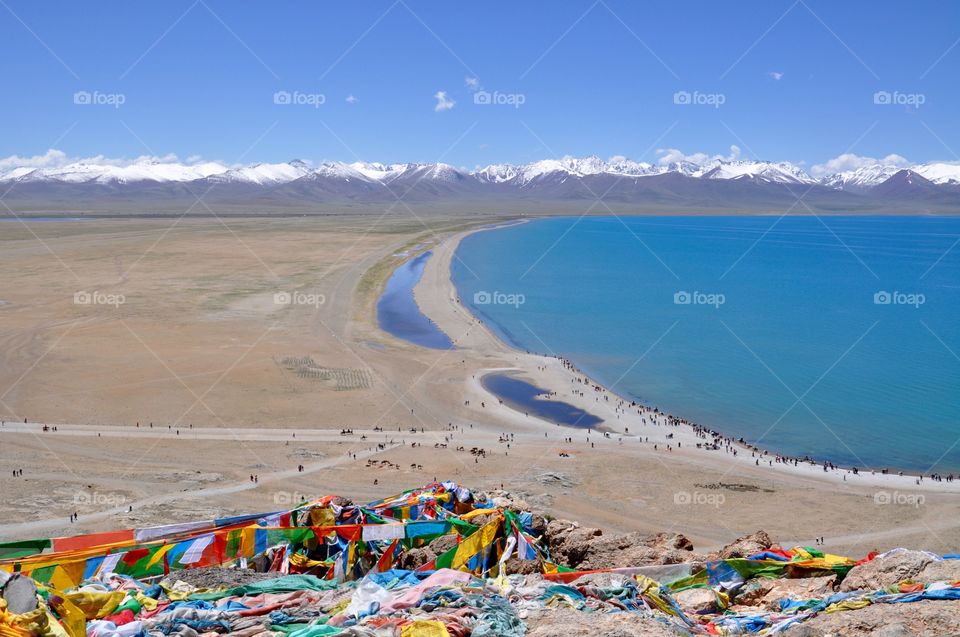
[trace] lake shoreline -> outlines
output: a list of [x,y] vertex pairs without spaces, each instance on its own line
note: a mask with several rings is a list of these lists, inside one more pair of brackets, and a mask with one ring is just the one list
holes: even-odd
[[[753,448],[748,444],[723,436],[722,432],[696,425],[655,408],[641,406],[633,399],[611,391],[564,359],[522,351],[504,340],[497,329],[472,313],[471,309],[461,302],[451,269],[457,247],[467,235],[497,228],[484,227],[457,233],[443,238],[426,267],[423,279],[414,291],[423,312],[451,337],[470,322],[483,333],[486,347],[492,347],[498,352],[512,352],[521,364],[508,369],[518,377],[526,376],[534,384],[556,394],[557,398],[591,413],[589,397],[570,394],[569,387],[589,387],[596,404],[602,396],[605,405],[618,405],[613,411],[614,418],[604,417],[604,426],[608,426],[613,435],[635,440],[639,434],[651,431],[651,426],[660,434],[666,427],[673,436],[669,440],[680,444],[679,448],[666,441],[657,444],[656,453],[669,444],[671,454],[695,454],[698,462],[715,462],[722,458],[739,466],[748,465],[751,470],[801,476],[826,484],[850,483],[897,488],[960,492],[960,482],[936,482],[926,478],[917,485],[918,475],[903,471],[901,476],[893,467],[886,473],[861,470],[854,474],[851,467],[837,467],[824,471],[822,462],[814,458],[813,464],[763,448]],[[497,399],[477,381],[472,388],[489,401]],[[706,449],[708,443],[712,448],[713,436],[703,431],[716,432],[722,439],[722,449]],[[446,299],[446,303],[428,303],[428,295]],[[478,375],[500,370],[478,369]],[[439,281],[443,289],[436,289]]]

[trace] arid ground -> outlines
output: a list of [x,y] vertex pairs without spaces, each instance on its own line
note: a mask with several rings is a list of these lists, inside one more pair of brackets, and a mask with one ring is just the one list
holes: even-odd
[[[616,414],[614,395],[573,393],[584,386],[555,359],[515,352],[500,342],[459,304],[449,279],[449,263],[459,237],[481,225],[474,220],[392,214],[314,218],[134,219],[0,223],[0,509],[0,539],[44,537],[283,508],[330,492],[361,500],[439,480],[452,479],[480,489],[503,485],[553,514],[618,531],[674,531],[690,536],[698,550],[708,550],[761,527],[788,546],[824,536],[827,550],[852,556],[900,545],[949,553],[960,544],[960,487],[903,477],[823,471],[817,467],[757,464],[748,451],[737,454],[697,449],[690,429],[642,422],[640,414]],[[429,247],[435,251],[415,295],[422,310],[458,344],[453,351],[426,350],[390,337],[376,326],[375,301],[393,267],[412,253]],[[480,377],[492,370],[509,370],[606,419],[598,432],[560,428],[502,406],[480,386]],[[509,449],[501,434],[512,433]]]

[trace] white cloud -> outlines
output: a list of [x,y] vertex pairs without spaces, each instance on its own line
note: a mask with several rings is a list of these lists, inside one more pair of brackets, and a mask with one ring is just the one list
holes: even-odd
[[773,80],[777,81],[781,80],[784,76],[784,72],[772,71],[768,73],[768,76],[772,78]]
[[480,90],[481,88],[478,78],[469,76],[465,78],[465,84],[468,90],[475,92]]
[[347,103],[352,104],[356,103],[358,100],[354,95],[350,94],[345,98]]
[[436,93],[434,97],[437,101],[434,108],[436,112],[446,111],[452,109],[456,103],[453,99],[449,98],[446,92],[441,90]]
[[907,159],[897,154],[890,154],[882,158],[876,158],[861,156],[851,153],[845,153],[822,164],[818,164],[811,167],[811,175],[818,177],[853,170],[867,166],[878,164],[886,166],[905,167],[911,165]]
[[[178,156],[173,153],[169,153],[161,157],[153,156],[143,155],[135,159],[132,163],[173,163],[178,162]],[[187,163],[196,163],[202,161],[201,155],[192,155],[187,159]],[[116,160],[119,162],[123,162],[123,160]]]
[[66,154],[62,151],[54,149],[49,149],[45,154],[28,157],[23,157],[15,155],[0,159],[0,170],[4,169],[20,167],[32,167],[37,168],[59,166],[68,163]]
[[[23,167],[36,168],[57,168],[72,164],[81,164],[122,167],[141,164],[157,164],[176,163],[180,160],[174,152],[161,156],[143,155],[133,158],[113,158],[102,155],[84,157],[68,156],[64,151],[57,149],[49,149],[45,154],[28,157],[13,155],[0,159],[0,171]],[[189,165],[203,162],[201,155],[192,155],[187,158],[185,163]]]
[[741,152],[739,147],[735,145],[730,145],[730,154],[726,156],[718,154],[712,156],[701,152],[690,154],[685,154],[681,150],[673,148],[667,149],[657,149],[657,154],[660,155],[658,162],[661,165],[667,165],[672,163],[684,161],[693,163],[699,165],[703,165],[715,161],[736,161],[739,157]]

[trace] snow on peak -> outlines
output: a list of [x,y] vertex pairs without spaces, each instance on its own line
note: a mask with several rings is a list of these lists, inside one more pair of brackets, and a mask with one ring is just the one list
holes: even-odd
[[700,163],[684,159],[657,166],[644,162],[638,162],[618,155],[606,161],[594,156],[576,158],[567,156],[560,159],[541,160],[520,166],[505,164],[493,164],[477,170],[473,174],[481,181],[492,183],[514,182],[525,185],[538,178],[553,174],[582,177],[587,175],[606,174],[619,176],[636,177],[669,173],[677,173],[692,177],[702,177],[714,179],[726,179],[749,178],[782,183],[815,183],[814,179],[798,167],[788,162],[779,163],[739,160],[733,161],[710,159]]
[[932,162],[927,164],[913,167],[912,171],[927,179],[935,184],[960,184],[960,164],[939,162]]
[[692,177],[699,176],[703,173],[703,166],[694,162],[686,160],[681,160],[679,161],[671,162],[660,167],[660,172],[673,173],[677,173]]
[[866,189],[884,182],[903,168],[890,164],[873,163],[851,170],[844,171],[823,177],[821,183],[825,186],[840,190],[849,190]]
[[457,169],[450,165],[442,163],[424,164],[417,165],[415,169],[417,173],[418,178],[442,181],[455,181],[461,178],[462,174]]
[[35,167],[27,166],[19,166],[21,167],[16,167],[4,173],[0,174],[0,181],[5,181],[18,180],[22,179],[31,173],[40,169]]
[[897,162],[874,160],[854,168],[827,173],[820,167],[815,167],[816,179],[791,162],[742,160],[733,155],[729,157],[678,154],[663,157],[655,164],[635,161],[619,155],[604,160],[595,155],[580,158],[571,156],[534,161],[523,165],[493,164],[467,172],[445,163],[324,162],[315,168],[301,160],[273,164],[263,163],[231,167],[218,162],[177,162],[175,157],[146,157],[128,161],[102,158],[71,160],[59,152],[54,156],[23,158],[16,156],[0,160],[0,181],[112,184],[147,182],[188,182],[205,178],[222,183],[244,183],[261,186],[281,185],[308,176],[320,178],[371,183],[389,183],[400,178],[441,182],[454,182],[470,177],[481,183],[525,186],[550,179],[560,181],[597,175],[612,175],[618,177],[639,177],[672,173],[698,178],[721,180],[744,180],[790,184],[818,184],[840,190],[866,190],[886,181],[901,169],[907,168],[937,185],[960,185],[960,163],[936,162],[907,167],[905,159]]
[[704,170],[699,176],[711,179],[749,179],[780,183],[810,184],[817,183],[815,179],[796,166],[788,162],[775,163],[771,162],[744,160],[726,161],[720,160]]
[[350,168],[369,180],[376,181],[390,181],[405,172],[409,166],[408,164],[397,164],[387,165],[380,163],[356,162],[348,165]]
[[217,181],[239,183],[250,183],[260,185],[267,185],[287,183],[303,176],[310,172],[310,168],[305,163],[298,161],[279,164],[269,164],[263,163],[229,170],[214,177]]
[[555,174],[580,177],[604,173],[637,175],[650,173],[651,165],[631,161],[621,157],[616,157],[607,162],[594,155],[582,158],[568,156],[558,159],[549,159],[536,161],[520,166],[505,164],[493,164],[477,171],[473,174],[484,181],[499,183],[510,181],[515,181],[521,185],[526,185],[536,179]]
[[146,161],[135,162],[127,165],[104,164],[81,161],[60,166],[33,169],[26,172],[19,168],[4,175],[4,179],[17,179],[21,181],[54,181],[66,183],[125,183],[151,181],[158,182],[187,182],[227,172],[229,168],[216,162],[199,163],[186,165],[172,162]]
[[658,173],[660,171],[651,164],[644,162],[637,162],[621,156],[617,156],[610,159],[607,163],[607,172],[615,174],[630,176],[639,176]]
[[313,176],[327,178],[348,180],[355,180],[366,181],[367,177],[360,171],[356,169],[355,164],[348,164],[341,162],[326,161],[320,164],[316,169],[310,170],[308,168],[308,173]]
[[476,178],[483,182],[492,183],[499,183],[508,182],[516,178],[520,173],[522,169],[510,164],[493,164],[477,170],[473,174]]

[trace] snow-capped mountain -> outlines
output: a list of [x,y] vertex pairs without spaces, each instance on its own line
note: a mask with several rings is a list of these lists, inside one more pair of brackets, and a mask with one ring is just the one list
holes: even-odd
[[471,174],[479,180],[488,183],[511,183],[522,187],[539,180],[553,178],[562,182],[568,177],[579,178],[591,175],[606,174],[624,176],[640,176],[662,173],[663,169],[647,163],[638,162],[622,157],[615,157],[607,162],[596,156],[590,156],[585,158],[566,157],[559,159],[540,160],[519,166],[507,164],[494,164],[476,170]]
[[938,198],[948,190],[934,183],[913,170],[902,169],[888,179],[874,187],[870,192],[877,196],[895,199],[908,199],[912,201],[927,201]]
[[941,162],[932,162],[926,164],[907,166],[875,163],[852,170],[840,172],[823,177],[820,181],[823,185],[836,189],[862,192],[875,187],[885,182],[902,170],[908,170],[913,173],[920,176],[936,185],[960,185],[960,164],[953,164]]
[[517,177],[521,173],[521,169],[516,166],[509,164],[493,164],[477,170],[473,174],[478,180],[484,183],[492,183],[496,184],[500,183],[509,182]]
[[[241,183],[265,186],[285,184],[312,174],[325,178],[387,183],[402,178],[444,181],[457,181],[469,178],[488,184],[510,184],[521,187],[549,178],[560,181],[602,174],[624,177],[640,177],[675,173],[694,178],[721,180],[747,180],[786,184],[818,184],[840,190],[866,189],[881,183],[904,167],[876,164],[815,179],[798,166],[788,162],[710,159],[701,163],[685,160],[663,164],[652,164],[619,157],[603,160],[595,155],[582,158],[568,157],[540,160],[521,165],[493,164],[467,172],[444,163],[427,163],[325,162],[314,168],[300,160],[277,164],[261,163],[231,168],[218,162],[188,163],[149,161],[121,165],[87,162],[70,163],[62,166],[37,168],[26,166],[9,168],[0,174],[0,181],[85,183],[186,182],[203,179],[218,183]],[[960,184],[960,165],[940,163],[910,167],[914,172],[937,184]]]
[[706,170],[697,176],[712,179],[746,179],[789,184],[814,184],[818,181],[798,167],[788,162],[773,163],[769,162],[737,160],[728,162],[719,160],[713,167]]
[[621,156],[617,156],[610,159],[606,164],[607,169],[607,173],[631,176],[639,176],[658,173],[658,168],[646,162],[638,162]]
[[947,184],[952,185],[956,185],[960,184],[960,164],[934,163],[929,163],[924,165],[913,167],[913,171],[935,184],[942,185]]
[[860,191],[865,190],[884,182],[899,171],[902,167],[886,164],[872,164],[852,170],[845,171],[826,176],[821,179],[822,185],[840,190]]
[[411,176],[417,179],[433,181],[440,181],[455,182],[465,177],[468,173],[462,172],[452,166],[442,163],[435,164],[409,165],[412,167],[407,171],[406,176]]
[[280,184],[289,182],[304,176],[312,171],[309,165],[299,160],[295,160],[290,162],[281,164],[256,164],[244,167],[232,169],[210,176],[210,182],[227,183],[247,183],[259,185]]
[[122,166],[93,163],[71,163],[59,167],[41,168],[16,168],[0,176],[0,181],[51,181],[76,184],[85,183],[98,183],[102,184],[117,183],[122,184],[134,182],[189,182],[225,173],[229,170],[227,166],[214,162],[207,162],[187,165],[169,162],[142,162]]
[[377,182],[388,184],[396,180],[404,178],[411,178],[442,181],[454,181],[462,177],[464,173],[447,164],[441,163],[408,163],[386,164],[372,162],[356,162],[349,164],[343,164],[332,162],[324,164],[317,172],[321,172],[328,176],[333,177],[339,171],[346,179],[350,177],[364,179],[370,182]]
[[390,181],[408,170],[409,164],[397,164],[387,165],[380,163],[356,162],[349,165],[349,167],[367,179],[374,181]]
[[659,167],[658,173],[676,173],[691,177],[698,177],[704,172],[704,165],[691,161],[683,160],[676,162],[671,162],[665,165]]
[[537,161],[518,167],[518,173],[513,181],[518,185],[523,186],[540,179],[556,177],[562,180],[568,177],[581,177],[605,172],[607,167],[605,162],[595,156],[580,159],[569,157],[559,159],[549,159]]
[[[928,209],[960,210],[960,164],[937,162],[907,167],[882,162],[815,178],[793,163],[708,157],[693,161],[689,157],[667,162],[666,155],[657,163],[640,162],[619,156],[606,160],[595,156],[537,160],[523,165],[493,164],[470,171],[442,163],[392,163],[327,161],[315,166],[302,161],[229,166],[219,162],[180,162],[160,160],[137,160],[129,163],[91,160],[36,167],[0,159],[0,182],[6,199],[52,209],[92,204],[121,207],[137,202],[150,209],[157,201],[166,206],[196,192],[206,192],[205,201],[227,202],[233,206],[314,206],[320,204],[359,206],[398,200],[439,204],[496,202],[495,208],[535,201],[577,204],[602,197],[619,205],[678,206],[693,210],[711,207],[730,210],[783,210],[796,203],[797,185],[804,186],[805,202],[821,201],[825,210],[868,210],[893,202],[922,204]],[[199,182],[197,191],[189,183]]]

